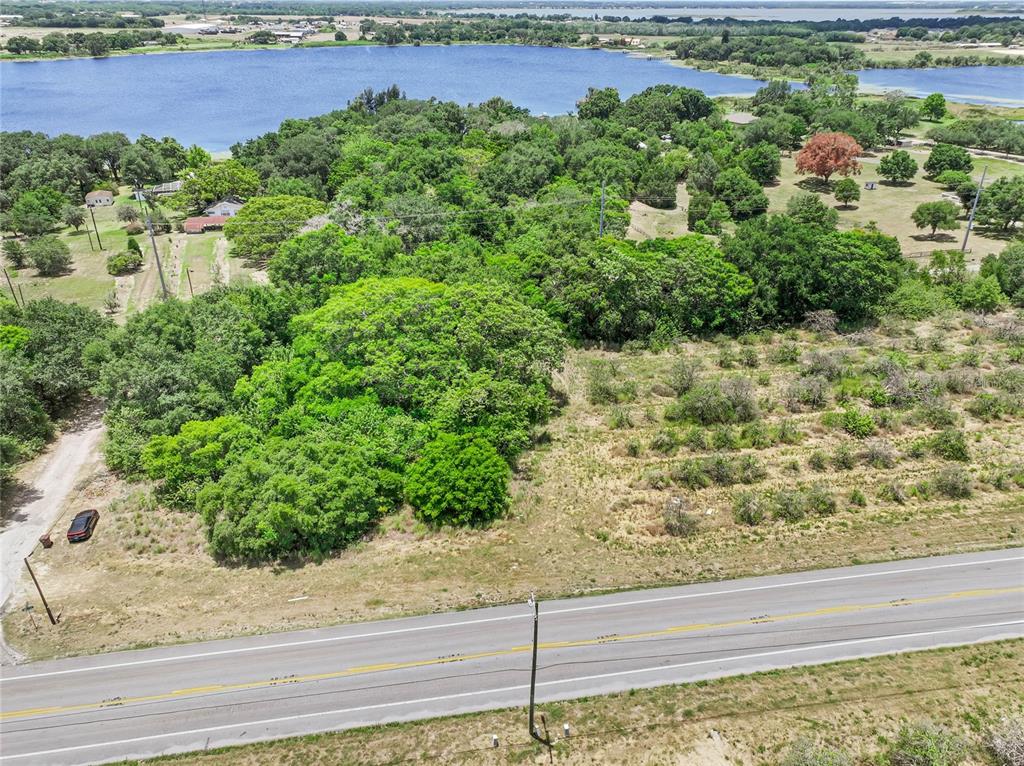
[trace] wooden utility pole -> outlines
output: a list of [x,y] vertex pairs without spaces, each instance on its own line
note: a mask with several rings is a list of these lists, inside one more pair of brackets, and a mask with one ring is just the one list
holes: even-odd
[[162,294],[165,301],[168,297],[168,291],[166,285],[154,232],[151,215],[147,214],[146,221],[149,235],[153,249],[162,289]]
[[89,209],[95,232],[98,245],[101,251],[103,248],[97,225],[95,219],[94,210],[91,206]]
[[530,737],[549,748],[549,758],[553,744],[547,734],[546,720],[542,714],[545,731],[543,737],[535,722],[535,693],[537,666],[539,622],[539,603],[533,594],[528,602],[533,608],[534,613],[533,626],[533,638],[529,706],[529,719],[528,724]]
[[191,269],[186,267],[185,271],[188,283],[190,293],[190,297],[194,297],[194,293],[190,275]]
[[43,593],[36,577],[30,565],[27,557],[23,559],[26,566],[44,606],[50,621],[52,625],[56,625],[57,621],[53,614]]
[[13,284],[5,267],[3,272],[9,287],[15,305],[19,304],[18,296],[15,291]]

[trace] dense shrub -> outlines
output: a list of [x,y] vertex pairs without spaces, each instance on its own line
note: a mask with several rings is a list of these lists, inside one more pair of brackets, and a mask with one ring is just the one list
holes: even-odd
[[460,435],[442,434],[425,446],[419,457],[407,471],[404,495],[420,519],[437,524],[479,524],[492,520],[501,514],[507,506],[507,484],[510,477],[509,467],[489,442],[471,433]]
[[951,466],[942,469],[934,476],[933,483],[935,490],[944,496],[953,499],[962,499],[970,497],[973,493],[971,479],[969,473],[961,467]]
[[681,498],[675,497],[667,502],[663,512],[663,516],[666,532],[670,535],[676,537],[691,537],[699,530],[699,519],[690,512],[689,504]]
[[963,762],[966,756],[966,743],[958,736],[946,729],[929,723],[922,723],[903,727],[889,747],[886,755],[890,766],[957,766]]
[[759,410],[752,384],[745,378],[726,378],[721,380],[700,382],[692,387],[680,400],[679,404],[685,417],[698,424],[705,425],[742,423],[756,420],[759,416]]
[[933,436],[930,441],[931,450],[938,456],[944,459],[965,462],[970,462],[970,454],[964,433],[959,429],[950,427]]
[[868,414],[853,408],[848,408],[843,411],[840,421],[842,429],[847,433],[856,438],[862,439],[873,435],[877,429],[874,419]]
[[130,249],[107,256],[106,267],[108,273],[115,276],[119,276],[133,272],[137,270],[142,266],[143,258],[141,254]]

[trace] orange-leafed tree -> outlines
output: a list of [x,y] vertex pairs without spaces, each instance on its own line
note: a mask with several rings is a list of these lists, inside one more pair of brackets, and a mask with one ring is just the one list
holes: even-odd
[[796,169],[798,174],[809,174],[820,177],[827,183],[830,177],[835,174],[843,176],[859,173],[860,165],[856,158],[863,152],[862,148],[852,136],[839,132],[829,132],[814,134],[796,155]]

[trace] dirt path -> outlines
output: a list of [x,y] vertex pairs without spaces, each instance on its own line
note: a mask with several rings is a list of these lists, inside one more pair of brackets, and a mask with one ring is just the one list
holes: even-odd
[[23,486],[4,502],[0,531],[0,612],[6,608],[24,568],[22,559],[31,553],[38,543],[38,538],[57,522],[79,479],[87,467],[99,460],[99,446],[104,427],[101,421],[102,412],[98,403],[91,403],[81,410],[44,453],[27,465],[18,475]]
[[221,238],[216,241],[214,252],[215,257],[214,264],[214,283],[219,282],[224,285],[229,285],[231,280],[231,275],[230,264],[228,260],[228,243],[227,239]]

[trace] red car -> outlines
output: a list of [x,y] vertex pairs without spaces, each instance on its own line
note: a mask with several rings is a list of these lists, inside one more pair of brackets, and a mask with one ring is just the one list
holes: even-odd
[[99,514],[97,510],[93,509],[89,509],[78,513],[74,518],[67,532],[67,538],[69,542],[79,542],[88,540],[91,536],[99,520]]

